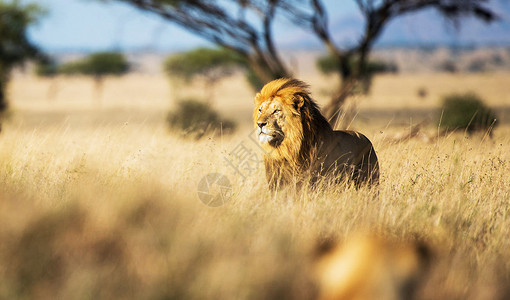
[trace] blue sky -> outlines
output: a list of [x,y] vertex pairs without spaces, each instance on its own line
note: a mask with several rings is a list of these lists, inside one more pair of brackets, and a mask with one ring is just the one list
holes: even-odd
[[[48,12],[38,25],[32,27],[29,32],[30,38],[45,49],[50,51],[83,49],[92,50],[113,48],[122,49],[161,49],[166,50],[188,48],[207,44],[207,42],[164,20],[152,14],[142,12],[124,3],[117,1],[81,0],[37,0],[36,2],[45,8]],[[330,17],[335,17],[339,14],[351,14],[356,11],[353,1],[325,0],[329,7],[333,7],[334,14]],[[277,33],[292,31],[292,27],[284,24],[275,29]]]
[[153,48],[173,48],[188,47],[204,41],[168,23],[153,15],[141,12],[125,4],[116,2],[103,3],[98,0],[39,0],[36,2],[48,11],[47,15],[35,26],[29,30],[30,38],[45,49],[50,51],[61,50],[93,50],[115,48],[123,49],[148,47]]
[[[92,51],[110,49],[132,50],[137,49],[147,49],[169,51],[190,48],[207,44],[207,42],[152,14],[144,13],[118,1],[80,0],[38,0],[34,1],[47,9],[48,13],[39,23],[31,28],[29,32],[30,38],[47,51],[74,51],[79,50]],[[381,39],[381,43],[435,43],[468,42],[503,43],[510,44],[510,27],[508,22],[509,0],[492,0],[492,7],[503,14],[503,22],[489,26],[473,20],[464,22],[461,32],[445,29],[445,22],[432,12],[425,12],[418,15],[405,16],[397,21],[391,23]],[[336,40],[351,41],[357,39],[362,21],[352,0],[325,0],[329,9],[331,27],[336,34]],[[275,28],[276,35],[285,37],[279,40],[283,46],[292,47],[297,45],[312,46],[320,45],[313,36],[295,30],[292,25],[283,23]]]

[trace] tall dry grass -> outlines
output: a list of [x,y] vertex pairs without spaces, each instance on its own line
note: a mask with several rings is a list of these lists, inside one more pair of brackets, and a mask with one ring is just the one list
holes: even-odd
[[[158,129],[125,127],[70,131],[63,128],[48,128],[43,132],[5,128],[0,147],[0,177],[2,189],[0,238],[1,296],[8,298],[78,298],[101,297],[195,299],[311,299],[315,293],[311,273],[313,250],[319,240],[332,237],[341,241],[349,234],[367,228],[405,240],[419,237],[429,242],[437,255],[430,278],[422,293],[424,299],[494,299],[501,295],[510,267],[509,222],[510,200],[509,129],[500,128],[494,140],[482,141],[480,136],[467,138],[459,134],[440,139],[433,145],[414,140],[394,145],[380,139],[374,141],[381,164],[382,176],[379,188],[370,190],[340,187],[297,195],[285,192],[269,193],[261,169],[243,182],[224,162],[224,158],[245,137],[243,133],[224,139],[223,144],[215,138],[198,142],[185,141]],[[229,176],[233,187],[232,198],[223,206],[213,209],[201,203],[196,193],[199,180],[210,172],[219,172]]]
[[[240,143],[251,148],[260,159],[261,154],[248,137],[251,130],[247,120],[233,136],[213,136],[197,141],[184,140],[169,132],[162,122],[77,122],[73,119],[54,124],[33,125],[29,122],[19,122],[14,121],[4,125],[0,141],[0,298],[21,299],[80,298],[227,299],[313,299],[317,293],[313,278],[313,254],[318,242],[325,239],[342,241],[352,233],[367,230],[392,236],[398,240],[424,239],[434,251],[432,268],[419,293],[419,299],[507,299],[509,295],[510,253],[510,127],[498,127],[492,139],[479,135],[469,137],[459,133],[441,137],[430,143],[415,139],[394,144],[389,139],[393,129],[368,128],[364,130],[374,143],[381,166],[381,183],[377,189],[356,189],[340,186],[295,194],[290,191],[270,192],[265,181],[262,164],[244,180],[225,162]],[[225,173],[232,185],[232,194],[227,204],[215,208],[204,205],[196,194],[199,181],[208,173]]]

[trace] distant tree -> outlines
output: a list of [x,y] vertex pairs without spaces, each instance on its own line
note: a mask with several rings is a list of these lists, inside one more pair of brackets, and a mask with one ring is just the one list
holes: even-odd
[[[351,91],[351,94],[356,93],[360,93],[365,94],[369,91],[372,81],[373,76],[377,74],[384,73],[398,73],[398,68],[396,64],[377,60],[371,60],[366,62],[366,65],[362,75],[357,83],[356,87]],[[331,74],[337,74],[337,70],[338,62],[336,57],[329,55],[325,55],[317,59],[316,64],[320,72],[326,75]],[[350,68],[354,68],[358,63],[357,59],[351,58],[349,62]]]
[[187,83],[194,79],[198,78],[204,81],[206,91],[208,92],[207,101],[211,102],[214,96],[214,86],[219,80],[232,74],[237,69],[243,68],[247,65],[235,52],[225,49],[198,48],[193,50],[172,55],[167,58],[164,63],[164,69],[168,76],[182,80]]
[[6,98],[6,88],[13,68],[22,64],[31,59],[40,60],[44,60],[45,58],[40,49],[29,41],[26,34],[28,26],[36,23],[43,13],[42,9],[38,6],[34,4],[21,5],[19,1],[14,1],[7,3],[1,0],[0,5],[0,113],[4,112],[8,106],[8,102]]
[[57,75],[59,70],[58,71],[59,66],[58,65],[53,59],[49,58],[45,60],[37,62],[36,66],[35,67],[35,73],[37,76],[46,77],[52,77]]
[[[199,0],[115,0],[128,3],[142,10],[154,13],[218,45],[236,52],[247,61],[253,73],[262,84],[278,77],[287,77],[292,75],[276,48],[273,35],[273,23],[281,16],[292,22],[299,28],[314,34],[324,45],[331,56],[335,57],[336,71],[340,76],[337,90],[329,103],[325,108],[325,112],[328,117],[336,116],[345,99],[351,94],[357,83],[364,76],[368,56],[374,44],[390,21],[402,15],[430,8],[436,9],[448,18],[456,19],[466,16],[474,16],[490,22],[495,19],[495,14],[484,5],[488,0],[353,0],[357,5],[365,21],[362,36],[356,44],[351,46],[346,45],[340,46],[335,43],[329,30],[328,13],[321,0],[227,0],[221,1]],[[358,62],[354,65],[349,63],[353,58]]]
[[58,90],[58,82],[56,81],[56,77],[59,72],[59,67],[55,60],[48,58],[48,59],[38,62],[35,67],[35,72],[36,76],[48,78],[51,80],[48,90],[47,95],[47,100],[53,100],[56,98]]
[[437,66],[437,70],[444,72],[453,73],[454,73],[458,72],[458,68],[455,62],[451,60],[447,60],[441,63]]
[[96,100],[100,100],[102,96],[102,92],[104,77],[110,75],[120,76],[128,72],[130,68],[130,65],[128,61],[122,53],[114,52],[97,52],[99,53],[94,53],[80,60],[68,62],[59,67],[58,72],[67,75],[78,75],[76,74],[92,76],[95,82]]
[[468,71],[473,73],[477,73],[484,72],[487,68],[488,63],[486,59],[482,59],[478,58],[479,59],[474,59],[474,60],[470,62],[467,68]]

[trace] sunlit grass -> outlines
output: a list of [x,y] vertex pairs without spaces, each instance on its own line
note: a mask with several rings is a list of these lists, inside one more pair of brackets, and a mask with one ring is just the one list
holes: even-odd
[[[4,193],[1,212],[2,228],[2,295],[17,297],[77,297],[89,293],[103,297],[141,297],[257,299],[309,299],[314,293],[311,272],[313,250],[319,240],[326,238],[342,239],[351,233],[364,229],[387,233],[404,240],[419,237],[429,242],[437,253],[430,281],[423,292],[424,297],[467,298],[480,289],[485,290],[488,273],[499,281],[510,269],[509,231],[510,167],[510,133],[507,127],[499,128],[493,140],[482,141],[482,136],[466,137],[460,134],[443,137],[430,144],[415,140],[394,144],[375,139],[376,150],[380,159],[382,179],[379,188],[356,190],[342,186],[298,194],[288,191],[273,193],[267,189],[262,166],[243,181],[224,161],[240,142],[249,142],[244,131],[230,137],[204,139],[198,142],[183,140],[161,128],[119,126],[78,130],[57,127],[34,131],[5,127],[0,148],[0,182]],[[214,208],[203,205],[196,192],[198,182],[205,175],[214,172],[224,173],[233,185],[232,196],[224,206]]]
[[[164,124],[164,110],[160,119],[143,122],[83,122],[75,116],[64,122],[46,122],[37,127],[28,121],[29,100],[25,101],[11,122],[4,125],[0,137],[0,298],[74,299],[79,298],[240,299],[313,299],[316,294],[313,272],[314,252],[319,241],[331,238],[340,242],[355,232],[367,230],[392,236],[398,240],[422,239],[433,249],[434,257],[429,276],[419,293],[419,299],[504,299],[510,272],[510,128],[504,124],[496,129],[492,139],[482,135],[467,136],[461,133],[442,136],[429,143],[416,139],[395,143],[390,137],[401,129],[372,127],[360,128],[373,142],[382,168],[379,188],[354,190],[343,185],[298,193],[288,190],[273,192],[268,190],[262,163],[242,177],[226,162],[233,159],[233,151],[242,143],[261,159],[261,152],[249,138],[251,130],[249,113],[235,135],[216,135],[196,141],[170,133]],[[225,205],[218,207],[205,206],[199,199],[197,189],[200,180],[209,173],[220,173],[227,176],[232,186],[231,196]],[[119,121],[134,112],[128,111],[112,117]],[[162,102],[146,109],[163,110]],[[251,103],[247,102],[240,111],[249,111]],[[46,112],[49,105],[38,103]],[[57,103],[63,110],[66,103]],[[437,132],[433,125],[428,130]]]

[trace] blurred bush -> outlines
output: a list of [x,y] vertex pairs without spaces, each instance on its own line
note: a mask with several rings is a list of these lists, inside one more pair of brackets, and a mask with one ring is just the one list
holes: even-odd
[[421,99],[425,99],[428,95],[428,91],[425,87],[421,87],[419,88],[418,88],[417,92],[417,96]]
[[183,136],[198,139],[202,138],[207,133],[221,132],[222,134],[234,132],[236,125],[233,121],[222,119],[216,111],[211,108],[211,106],[201,101],[194,99],[186,99],[178,102],[176,109],[168,114],[167,119],[168,124],[171,129],[180,131]]
[[487,68],[487,61],[482,59],[476,59],[472,61],[471,61],[468,66],[467,69],[469,72],[474,73],[485,72]]
[[440,127],[447,130],[452,130],[463,129],[470,133],[477,131],[488,131],[490,135],[492,130],[496,125],[496,116],[495,112],[485,105],[480,97],[473,93],[467,93],[463,94],[453,94],[445,96],[443,100],[442,115]]
[[458,68],[455,62],[450,60],[447,60],[443,62],[436,66],[436,70],[441,72],[454,73],[458,72]]

